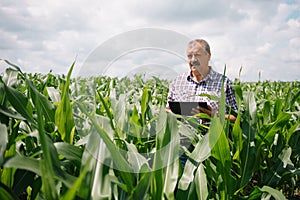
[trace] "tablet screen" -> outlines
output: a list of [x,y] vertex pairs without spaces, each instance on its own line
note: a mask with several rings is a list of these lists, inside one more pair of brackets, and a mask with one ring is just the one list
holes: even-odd
[[206,108],[208,108],[207,103],[205,102],[168,102],[171,110],[173,113],[182,115],[191,116],[192,114],[192,108],[196,108],[198,106]]

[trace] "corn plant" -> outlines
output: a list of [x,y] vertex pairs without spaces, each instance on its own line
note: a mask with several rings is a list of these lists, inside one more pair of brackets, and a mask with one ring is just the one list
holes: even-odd
[[[232,123],[224,118],[225,102],[223,93],[220,100],[221,114],[211,118],[205,135],[199,134],[199,125],[196,119],[200,116],[188,117],[178,116],[164,111],[169,82],[155,77],[145,80],[141,74],[131,79],[127,77],[121,79],[102,76],[85,78],[81,77],[71,79],[74,62],[67,75],[39,74],[26,74],[17,66],[5,60],[10,67],[0,77],[0,132],[1,136],[0,145],[0,199],[175,199],[271,199],[290,199],[299,197],[299,133],[299,123],[300,101],[299,82],[274,82],[268,81],[251,83],[234,81],[239,110],[236,114],[236,122]],[[190,157],[184,166],[179,162],[179,156],[184,152]],[[180,145],[183,139],[191,146]]]

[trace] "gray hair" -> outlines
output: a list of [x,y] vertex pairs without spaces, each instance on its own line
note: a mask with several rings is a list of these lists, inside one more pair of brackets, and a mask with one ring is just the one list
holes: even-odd
[[207,41],[206,41],[202,39],[195,39],[193,40],[188,43],[188,47],[192,47],[193,46],[197,43],[201,45],[205,51],[209,54],[211,54],[210,47]]

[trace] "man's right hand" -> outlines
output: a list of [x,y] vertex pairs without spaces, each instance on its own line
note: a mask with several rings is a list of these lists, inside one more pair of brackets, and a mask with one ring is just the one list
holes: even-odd
[[193,108],[191,113],[194,115],[196,114],[203,113],[204,113],[212,117],[215,113],[215,110],[211,110],[213,109],[208,105],[208,108],[206,108],[198,106],[195,108]]

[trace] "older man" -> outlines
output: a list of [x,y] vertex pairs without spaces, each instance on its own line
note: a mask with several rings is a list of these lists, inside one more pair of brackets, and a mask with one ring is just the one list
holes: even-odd
[[[211,66],[209,66],[209,61],[211,57],[211,53],[209,44],[205,40],[201,39],[191,40],[188,45],[186,51],[189,67],[190,68],[189,72],[177,76],[170,86],[168,96],[168,102],[173,102],[177,101],[182,102],[206,102],[209,108],[199,107],[193,110],[195,114],[201,112],[212,116],[219,111],[219,106],[220,102],[209,98],[208,96],[201,96],[201,94],[206,94],[221,97],[221,93],[222,89],[224,90],[226,97],[226,102],[227,108],[225,117],[230,119],[230,121],[235,122],[235,116],[229,113],[229,108],[230,108],[236,111],[237,109],[236,100],[233,88],[229,79],[225,75],[224,85],[224,89],[222,87],[223,75],[213,70]],[[165,110],[170,111],[169,103]]]

